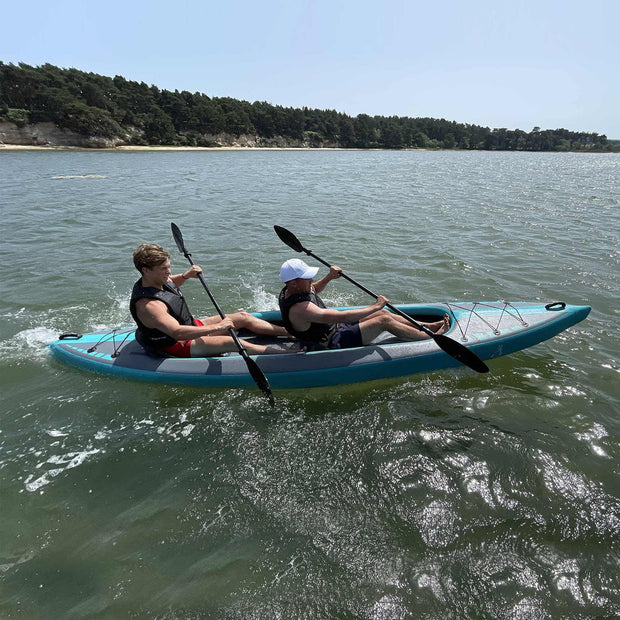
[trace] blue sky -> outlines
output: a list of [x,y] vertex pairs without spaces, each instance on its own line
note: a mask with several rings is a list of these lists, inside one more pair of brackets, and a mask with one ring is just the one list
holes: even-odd
[[171,90],[175,89],[297,107],[333,109],[350,114],[444,118],[465,123],[530,131],[534,126],[596,132],[620,140],[620,0],[480,0],[431,2],[427,0],[246,0],[219,2],[204,0],[97,2],[70,0],[27,1],[3,5],[0,61],[38,65],[46,62],[111,76],[118,75]]

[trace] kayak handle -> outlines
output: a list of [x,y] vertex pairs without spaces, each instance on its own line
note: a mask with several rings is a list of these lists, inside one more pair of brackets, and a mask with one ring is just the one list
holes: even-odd
[[549,311],[555,311],[564,310],[566,307],[566,303],[561,301],[557,301],[559,302],[553,302],[546,305],[545,304],[545,309]]

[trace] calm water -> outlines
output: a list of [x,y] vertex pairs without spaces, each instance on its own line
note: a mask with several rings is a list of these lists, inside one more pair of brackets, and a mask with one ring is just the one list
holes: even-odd
[[[409,152],[0,152],[1,258],[5,283],[0,304],[0,616],[12,618],[90,617],[217,618],[506,618],[611,617],[620,614],[620,360],[618,294],[620,286],[620,159],[617,155]],[[130,257],[138,242],[157,242],[173,250],[169,221],[176,221],[224,311],[276,308],[279,264],[292,255],[271,230],[276,223],[291,229],[306,246],[393,302],[519,299],[592,304],[588,320],[536,348],[490,362],[489,376],[460,369],[365,385],[277,394],[273,413],[257,391],[212,391],[126,382],[73,370],[50,360],[45,346],[61,332],[129,324],[128,297],[136,277]],[[364,294],[343,281],[333,284],[326,300],[339,304],[367,304]],[[185,286],[196,315],[214,313],[197,281]],[[174,250],[172,265],[184,270],[186,261]]]

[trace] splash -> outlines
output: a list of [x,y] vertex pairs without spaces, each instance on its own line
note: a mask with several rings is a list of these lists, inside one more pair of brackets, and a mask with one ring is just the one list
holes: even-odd
[[59,331],[43,326],[32,327],[19,332],[12,337],[6,340],[0,341],[0,354],[4,360],[29,359],[42,359],[45,357],[47,344],[57,339],[59,335]]

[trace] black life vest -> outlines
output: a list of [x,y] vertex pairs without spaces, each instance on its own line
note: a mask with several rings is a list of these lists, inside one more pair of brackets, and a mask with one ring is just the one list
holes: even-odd
[[130,311],[138,327],[136,331],[136,340],[145,347],[160,348],[174,345],[176,340],[157,329],[147,327],[139,320],[136,309],[136,302],[141,298],[155,299],[165,303],[170,314],[182,325],[194,325],[194,320],[179,288],[171,281],[163,285],[163,290],[153,287],[144,287],[140,278],[134,285],[130,302]]
[[336,326],[335,324],[311,323],[309,328],[304,331],[300,331],[295,328],[290,321],[289,314],[291,307],[298,303],[308,301],[315,304],[320,308],[326,308],[325,304],[315,292],[295,294],[285,297],[286,289],[286,285],[279,294],[279,305],[283,322],[286,330],[298,339],[303,345],[310,344],[319,345],[319,348],[328,348],[330,338]]

